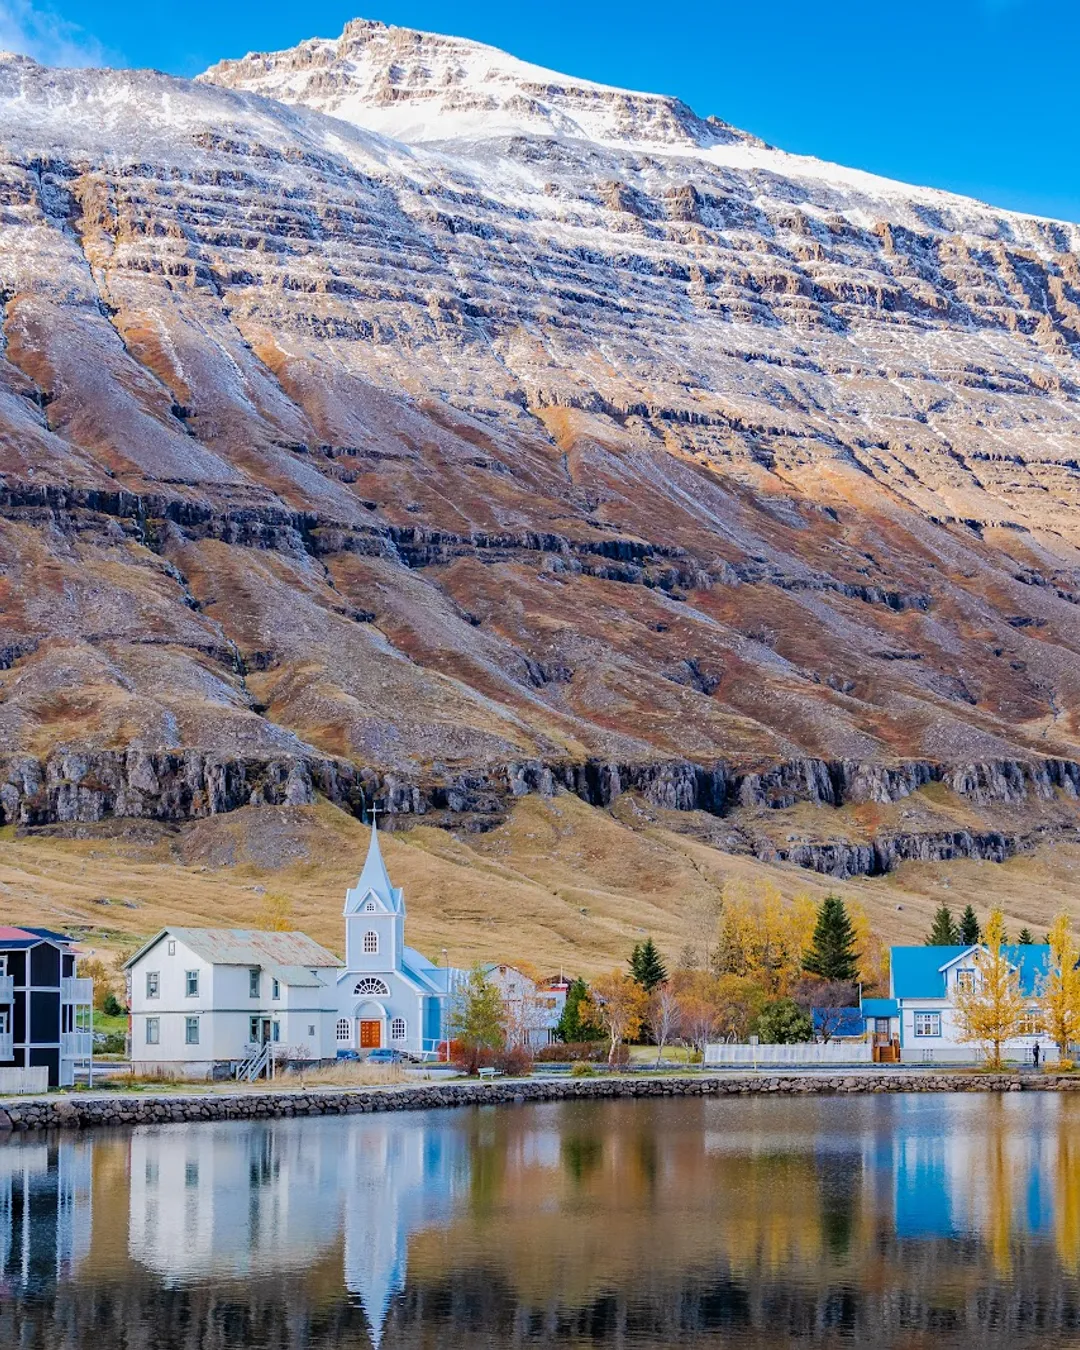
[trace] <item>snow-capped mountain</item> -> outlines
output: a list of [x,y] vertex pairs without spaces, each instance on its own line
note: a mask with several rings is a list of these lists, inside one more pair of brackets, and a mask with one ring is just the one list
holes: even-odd
[[64,810],[195,811],[248,795],[305,797],[312,775],[390,774],[401,810],[435,802],[495,810],[508,792],[551,781],[648,781],[665,801],[724,809],[728,788],[703,788],[703,765],[774,772],[780,797],[898,796],[935,774],[985,797],[1053,799],[1073,770],[1033,779],[1023,765],[1076,762],[1080,703],[1080,229],[784,153],[668,97],[617,90],[541,70],[479,44],[356,21],[338,38],[216,65],[195,83],[144,71],[52,71],[23,58],[0,59],[0,465],[3,481],[0,737],[19,755],[3,810],[60,809],[28,764],[67,748],[212,756],[221,769],[151,766],[137,788],[125,760],[111,789]]

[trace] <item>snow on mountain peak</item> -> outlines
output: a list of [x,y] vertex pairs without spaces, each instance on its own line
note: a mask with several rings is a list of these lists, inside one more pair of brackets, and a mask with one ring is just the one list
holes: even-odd
[[604,142],[694,148],[733,143],[760,143],[714,118],[702,119],[677,98],[623,90],[549,71],[477,42],[357,19],[348,23],[338,39],[311,39],[280,53],[253,53],[242,59],[217,63],[198,79],[255,92],[286,102],[299,103],[409,143],[500,138],[520,134],[546,134]]

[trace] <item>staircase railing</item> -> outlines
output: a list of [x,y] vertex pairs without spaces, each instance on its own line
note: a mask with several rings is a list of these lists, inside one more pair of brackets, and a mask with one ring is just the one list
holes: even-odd
[[273,1078],[274,1066],[273,1043],[268,1041],[257,1047],[255,1051],[236,1068],[235,1075],[237,1081],[253,1081],[259,1077],[264,1076],[269,1079]]

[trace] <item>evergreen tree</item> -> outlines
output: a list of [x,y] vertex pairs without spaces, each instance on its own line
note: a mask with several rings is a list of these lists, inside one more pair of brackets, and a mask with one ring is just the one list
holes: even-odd
[[652,938],[648,937],[644,942],[635,946],[629,962],[631,976],[646,993],[651,993],[660,985],[666,982],[668,977],[666,969]]
[[587,1014],[590,1005],[588,987],[585,981],[579,977],[571,982],[560,1018],[555,1029],[555,1035],[559,1041],[570,1044],[599,1039],[602,1033],[588,1018]]
[[935,915],[932,927],[927,937],[925,945],[935,946],[940,945],[957,945],[960,941],[960,934],[958,926],[954,921],[947,905],[942,904]]
[[973,909],[969,902],[961,917],[959,927],[959,942],[966,946],[971,946],[981,941],[982,936],[980,927]]
[[831,895],[825,898],[820,906],[810,947],[803,959],[803,969],[826,980],[852,983],[858,979],[858,954],[855,947],[855,932],[843,900],[839,896]]
[[1021,929],[1018,938],[1019,945],[1030,945],[1034,943],[1034,938],[1029,928],[1025,927]]

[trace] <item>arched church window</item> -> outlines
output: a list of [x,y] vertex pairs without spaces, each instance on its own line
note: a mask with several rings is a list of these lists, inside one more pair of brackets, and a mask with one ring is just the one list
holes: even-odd
[[365,954],[373,954],[378,952],[379,948],[378,934],[373,931],[367,931],[364,936],[363,943],[363,950]]
[[407,1032],[406,1021],[402,1018],[394,1018],[391,1023],[391,1039],[399,1041],[406,1039]]
[[339,1042],[347,1042],[351,1041],[351,1025],[349,1019],[339,1019],[336,1023],[336,1040]]
[[354,995],[371,995],[385,997],[389,997],[390,991],[384,980],[374,977],[365,977],[357,980],[353,991]]

